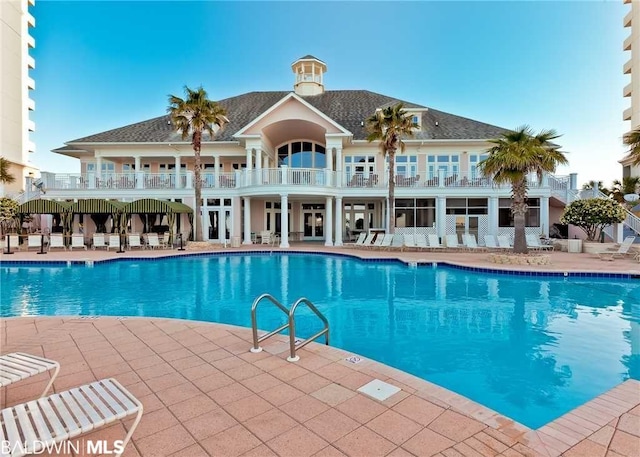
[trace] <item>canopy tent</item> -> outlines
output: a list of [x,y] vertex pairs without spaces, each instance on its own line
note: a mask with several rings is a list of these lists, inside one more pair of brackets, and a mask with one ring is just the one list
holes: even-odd
[[70,228],[72,214],[70,211],[71,203],[44,199],[32,199],[20,205],[15,213],[22,215],[27,214],[60,214],[63,231],[63,235],[70,233],[71,227]]
[[182,203],[151,199],[140,199],[125,205],[123,211],[128,214],[166,214],[170,232],[168,243],[173,243],[173,231],[176,219],[176,214],[187,214],[190,225],[190,230],[189,239],[192,239],[193,233],[193,209],[187,205]]
[[126,228],[126,221],[124,217],[124,209],[128,203],[114,200],[98,199],[81,199],[71,205],[69,211],[73,214],[91,214],[97,227],[106,223],[107,215],[111,216],[113,221],[113,225],[119,233],[124,233]]

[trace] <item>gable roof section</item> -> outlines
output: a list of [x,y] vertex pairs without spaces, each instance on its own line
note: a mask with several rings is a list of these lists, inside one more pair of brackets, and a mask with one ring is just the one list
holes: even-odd
[[[384,95],[364,90],[336,90],[313,96],[297,96],[353,134],[354,140],[365,140],[367,135],[366,121],[378,108],[382,108],[402,102],[406,108],[423,109],[421,130],[413,137],[418,140],[443,139],[481,139],[494,138],[507,130],[502,128],[451,114],[439,111]],[[189,141],[182,139],[180,134],[173,129],[168,114],[159,117],[69,141],[68,145],[88,143],[158,143]],[[214,141],[234,141],[233,135],[242,129],[271,108],[291,92],[287,91],[274,91],[270,92],[252,92],[218,101],[227,111],[230,122],[220,134],[216,137]],[[209,140],[206,134],[203,141]]]

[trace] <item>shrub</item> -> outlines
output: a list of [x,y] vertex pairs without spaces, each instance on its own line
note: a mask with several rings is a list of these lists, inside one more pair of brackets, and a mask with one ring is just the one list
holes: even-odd
[[598,239],[602,230],[606,226],[623,222],[626,217],[626,212],[623,206],[614,200],[601,198],[592,198],[590,199],[583,199],[574,201],[566,207],[562,216],[559,221],[564,224],[570,224],[581,228],[587,235],[587,241],[594,241]]
[[2,197],[4,198],[0,198],[0,232],[4,234],[17,229],[18,225],[17,210],[19,205],[16,201],[10,198]]

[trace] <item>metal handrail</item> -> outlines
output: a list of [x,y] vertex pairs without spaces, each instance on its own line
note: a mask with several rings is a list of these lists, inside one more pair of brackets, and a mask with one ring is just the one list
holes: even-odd
[[[253,347],[249,350],[254,353],[258,353],[262,351],[262,349],[259,345],[259,343],[280,332],[285,329],[290,327],[291,318],[289,312],[285,306],[275,299],[272,295],[265,293],[256,298],[252,304],[251,313],[253,340]],[[277,329],[258,338],[257,325],[257,318],[256,316],[258,304],[264,299],[269,300],[288,316],[288,322]]]
[[325,335],[325,344],[329,346],[329,323],[325,316],[315,307],[311,301],[306,298],[302,297],[294,303],[289,312],[289,321],[288,325],[290,329],[290,356],[286,359],[291,362],[299,361],[299,356],[296,355],[295,332],[295,312],[298,306],[302,303],[306,304],[322,321],[324,324],[324,329],[312,336],[308,338],[297,347],[301,348],[323,335]]

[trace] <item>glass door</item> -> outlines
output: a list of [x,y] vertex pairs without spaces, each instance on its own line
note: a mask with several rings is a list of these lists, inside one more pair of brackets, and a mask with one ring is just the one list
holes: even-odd
[[208,233],[208,241],[223,243],[230,241],[232,225],[231,211],[226,209],[218,209],[216,210],[209,210],[207,220],[208,229],[206,233]]
[[309,240],[319,240],[323,239],[324,235],[324,210],[317,210],[313,211],[303,211],[303,233],[304,239]]

